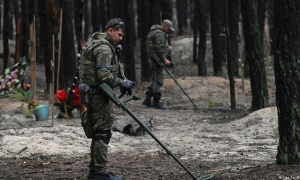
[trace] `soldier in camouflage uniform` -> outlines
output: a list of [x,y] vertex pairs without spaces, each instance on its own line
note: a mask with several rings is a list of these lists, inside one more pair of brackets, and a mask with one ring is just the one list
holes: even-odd
[[88,85],[91,89],[87,91],[89,103],[85,103],[87,111],[81,115],[83,119],[91,124],[91,131],[87,133],[90,134],[86,136],[92,139],[90,150],[91,161],[90,162],[90,170],[88,176],[89,179],[105,180],[121,180],[121,178],[115,177],[115,175],[108,171],[107,162],[108,145],[112,134],[111,130],[114,120],[112,113],[113,111],[113,103],[97,88],[103,81],[113,88],[120,86],[123,92],[131,93],[135,83],[125,78],[124,74],[122,73],[121,66],[118,60],[116,52],[116,47],[122,39],[125,31],[125,24],[120,18],[114,18],[109,20],[106,26],[106,31],[103,33],[95,32],[92,36],[86,43],[82,51],[82,55],[80,60],[79,73],[81,84]]
[[[153,25],[150,31],[147,36],[147,50],[148,56],[150,60],[150,65],[152,73],[152,79],[145,93],[146,97],[142,104],[148,107],[152,106],[159,109],[166,109],[166,106],[159,102],[161,97],[161,88],[163,84],[164,78],[164,69],[158,64],[156,60],[163,62],[167,67],[171,62],[165,57],[171,52],[171,47],[168,43],[169,32],[170,33],[174,31],[173,25],[171,21],[167,19],[164,19],[162,25]],[[151,99],[153,96],[153,103],[151,103]]]

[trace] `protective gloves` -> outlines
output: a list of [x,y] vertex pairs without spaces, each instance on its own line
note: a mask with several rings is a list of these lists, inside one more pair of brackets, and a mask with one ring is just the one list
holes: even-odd
[[121,94],[125,94],[128,93],[126,94],[130,96],[131,94],[132,96],[132,89],[135,85],[135,82],[129,80],[125,78],[123,81],[122,85],[120,86],[120,90]]
[[125,95],[127,93],[128,96],[132,95],[132,89],[128,89],[122,86],[120,86],[120,91],[122,95]]
[[129,89],[131,89],[135,86],[135,82],[129,80],[125,78],[123,81],[122,87]]

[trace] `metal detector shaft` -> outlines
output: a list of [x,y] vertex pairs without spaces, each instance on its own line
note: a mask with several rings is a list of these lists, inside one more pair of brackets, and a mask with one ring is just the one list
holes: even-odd
[[130,115],[146,132],[163,148],[168,154],[172,156],[172,157],[182,168],[186,170],[186,171],[193,179],[194,180],[204,180],[209,179],[213,177],[212,175],[203,177],[202,178],[198,178],[194,175],[192,173],[180,160],[176,158],[170,150],[153,134],[146,125],[145,125],[130,111],[126,105],[126,101],[127,102],[133,99],[134,100],[138,100],[139,98],[135,96],[129,96],[129,97],[124,99],[124,100],[118,98],[114,91],[111,88],[108,84],[104,83],[102,83],[99,87],[103,93],[105,93],[113,102],[115,104],[120,107]]
[[164,62],[161,62],[157,56],[154,58],[157,62],[157,64],[158,62],[160,66],[162,66],[171,77],[174,81],[179,87],[183,92],[189,99],[193,104],[195,107],[196,108],[197,108],[196,104],[192,101],[194,100],[192,100],[181,86],[173,75],[163,63]]

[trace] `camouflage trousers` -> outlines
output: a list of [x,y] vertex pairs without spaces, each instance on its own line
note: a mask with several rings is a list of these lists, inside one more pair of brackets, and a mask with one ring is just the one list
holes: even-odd
[[148,89],[153,91],[151,92],[153,93],[159,93],[161,92],[161,88],[164,82],[164,71],[163,67],[160,66],[156,64],[153,64],[151,65],[152,77],[150,84],[149,82]]
[[108,145],[111,135],[102,131],[110,131],[114,121],[114,117],[112,116],[113,108],[113,104],[108,98],[103,96],[101,95],[93,95],[90,103],[87,107],[88,118],[92,121],[93,127],[96,133],[96,136],[101,138],[95,138],[97,137],[92,138],[90,149],[90,154],[91,158],[90,165],[90,170],[94,170],[96,174],[105,174],[109,173],[107,162]]

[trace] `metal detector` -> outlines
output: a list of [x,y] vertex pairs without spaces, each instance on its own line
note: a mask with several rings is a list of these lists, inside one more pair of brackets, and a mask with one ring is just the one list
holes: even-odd
[[126,105],[126,101],[127,102],[131,100],[137,100],[141,99],[133,95],[127,97],[123,99],[118,98],[123,96],[122,95],[118,97],[111,87],[107,84],[105,83],[101,83],[103,84],[100,84],[99,88],[104,94],[108,96],[111,101],[119,107],[120,107],[130,115],[146,132],[173,158],[182,168],[186,170],[186,171],[193,179],[194,180],[205,180],[210,179],[215,176],[213,174],[206,176],[198,178],[177,158],[174,155],[155,135],[150,131],[148,127],[141,122],[130,110]]
[[[157,56],[154,52],[154,56],[155,56],[154,58],[159,65],[165,69],[165,70],[171,77],[174,81],[179,87],[188,98],[192,103],[196,109],[198,108],[194,102],[188,95],[185,91],[181,86],[173,75],[164,64]],[[175,64],[171,63],[170,67],[173,67],[174,65]]]

